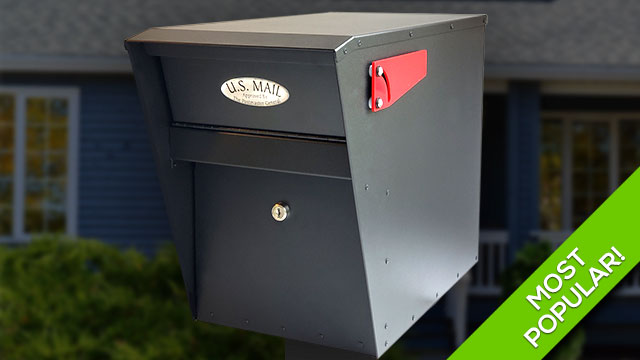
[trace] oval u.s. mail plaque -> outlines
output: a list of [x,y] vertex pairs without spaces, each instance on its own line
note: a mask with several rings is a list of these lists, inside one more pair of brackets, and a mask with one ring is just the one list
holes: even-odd
[[248,106],[265,107],[273,106],[281,104],[287,101],[289,97],[289,92],[285,87],[274,81],[260,78],[250,77],[239,77],[230,79],[224,82],[221,87],[221,91],[225,96],[231,100]]

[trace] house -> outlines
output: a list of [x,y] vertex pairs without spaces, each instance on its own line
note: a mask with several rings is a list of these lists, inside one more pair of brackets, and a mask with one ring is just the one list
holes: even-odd
[[[122,246],[135,246],[147,252],[170,237],[148,139],[122,39],[154,26],[328,11],[487,13],[490,21],[487,25],[480,256],[470,281],[467,324],[472,330],[499,305],[499,276],[525,242],[547,240],[559,245],[640,163],[640,3],[625,0],[417,1],[324,1],[226,0],[160,1],[124,0],[68,1],[0,0],[0,242],[27,242],[31,233],[60,232],[99,239]],[[636,341],[640,332],[640,271],[636,271],[586,319],[588,356],[612,355],[637,356],[640,346]],[[426,316],[413,334],[427,334],[434,338],[413,342],[422,335],[409,335],[410,343],[448,352],[455,345],[449,324],[440,305]]]

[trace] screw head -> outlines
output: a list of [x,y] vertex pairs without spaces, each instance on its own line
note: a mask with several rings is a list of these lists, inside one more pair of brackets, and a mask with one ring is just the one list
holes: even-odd
[[290,210],[288,205],[284,203],[280,202],[275,204],[274,205],[271,210],[271,212],[273,219],[279,222],[281,222],[285,220],[289,215]]
[[376,108],[380,109],[383,105],[383,100],[381,98],[377,98],[376,101]]
[[381,66],[377,66],[376,69],[376,76],[380,77],[381,76],[384,74],[384,71],[382,67]]

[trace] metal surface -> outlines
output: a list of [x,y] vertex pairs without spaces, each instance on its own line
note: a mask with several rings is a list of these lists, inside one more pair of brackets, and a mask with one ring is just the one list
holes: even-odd
[[[338,64],[338,74],[352,178],[376,337],[377,355],[381,355],[413,324],[412,316],[419,317],[437,301],[436,293],[443,294],[457,281],[456,273],[464,274],[474,265],[478,249],[482,91],[483,81],[483,26],[355,52]],[[429,74],[389,109],[375,113],[368,110],[363,100],[368,97],[368,65],[372,59],[381,58],[427,48],[429,55]]]
[[[195,261],[197,275],[198,319],[216,323],[353,351],[373,353],[375,348],[368,295],[357,227],[351,182],[346,180],[204,164],[196,164],[195,174],[196,248]],[[268,212],[275,202],[285,202],[296,212],[284,222],[275,222]]]
[[218,164],[304,174],[347,179],[351,178],[346,145],[344,142],[327,141],[290,138],[282,135],[278,136],[269,136],[256,134],[186,128],[172,127],[170,131],[171,139],[171,155],[173,159],[202,163]]
[[313,344],[290,340],[285,340],[285,359],[288,360],[373,360],[377,358],[375,356],[349,351],[341,350]]
[[[288,62],[284,59],[271,60],[270,56],[262,56],[262,62],[208,59],[163,58],[162,63],[174,120],[180,122],[216,125],[333,136],[344,136],[344,127],[340,110],[339,95],[336,91],[335,65],[320,66],[316,64],[293,63],[295,56]],[[251,76],[275,81],[288,89],[290,99],[281,105],[265,108],[259,108],[233,102],[220,93],[220,86],[230,78],[237,76]],[[240,60],[251,56],[251,50],[239,54]],[[332,56],[331,52],[317,56]]]
[[153,151],[168,217],[182,272],[192,316],[196,318],[196,308],[197,296],[195,292],[194,249],[193,206],[193,164],[185,162],[176,163],[171,158],[170,152],[169,129],[172,118],[159,59],[147,55],[142,43],[126,43],[134,72],[139,95],[148,130],[153,143]]
[[[327,358],[380,356],[476,262],[478,238],[484,15],[373,14],[335,13],[152,29],[127,41],[154,147],[160,176],[192,311],[201,320],[279,336],[306,343],[288,342],[288,359],[317,359],[308,355],[317,351]],[[381,106],[370,98],[370,62],[418,50],[429,50],[429,71],[426,77],[384,111],[372,113],[366,106]],[[229,100],[220,90],[227,79],[265,78],[287,87],[289,100],[273,107],[252,107]]]
[[[233,46],[338,50],[344,54],[343,47],[347,45],[348,53],[352,50],[347,43],[356,38],[360,38],[360,45],[352,44],[359,49],[402,40],[393,36],[388,38],[384,35],[394,34],[406,29],[408,39],[410,30],[413,37],[430,35],[449,28],[451,23],[457,23],[457,29],[480,25],[478,15],[450,14],[408,14],[334,12],[329,13],[301,15],[186,25],[152,28],[128,40],[132,42],[156,42],[180,44],[199,44]],[[418,28],[425,28],[427,24],[431,31],[423,32]]]

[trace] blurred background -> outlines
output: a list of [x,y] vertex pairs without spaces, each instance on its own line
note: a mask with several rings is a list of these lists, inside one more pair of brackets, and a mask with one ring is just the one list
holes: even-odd
[[[591,214],[640,164],[640,2],[629,0],[376,1],[362,0],[183,0],[0,0],[0,358],[186,358],[235,359],[282,358],[279,340],[191,322],[172,248],[161,247],[170,241],[169,228],[136,89],[123,40],[149,27],[329,11],[484,13],[489,15],[486,43],[480,251],[479,264],[406,334],[389,358],[443,358],[450,354],[548,254]],[[640,272],[638,268],[588,316],[551,357],[568,359],[571,352],[587,359],[640,359]],[[133,323],[154,323],[154,330]],[[92,238],[98,241],[75,241],[68,238]]]

